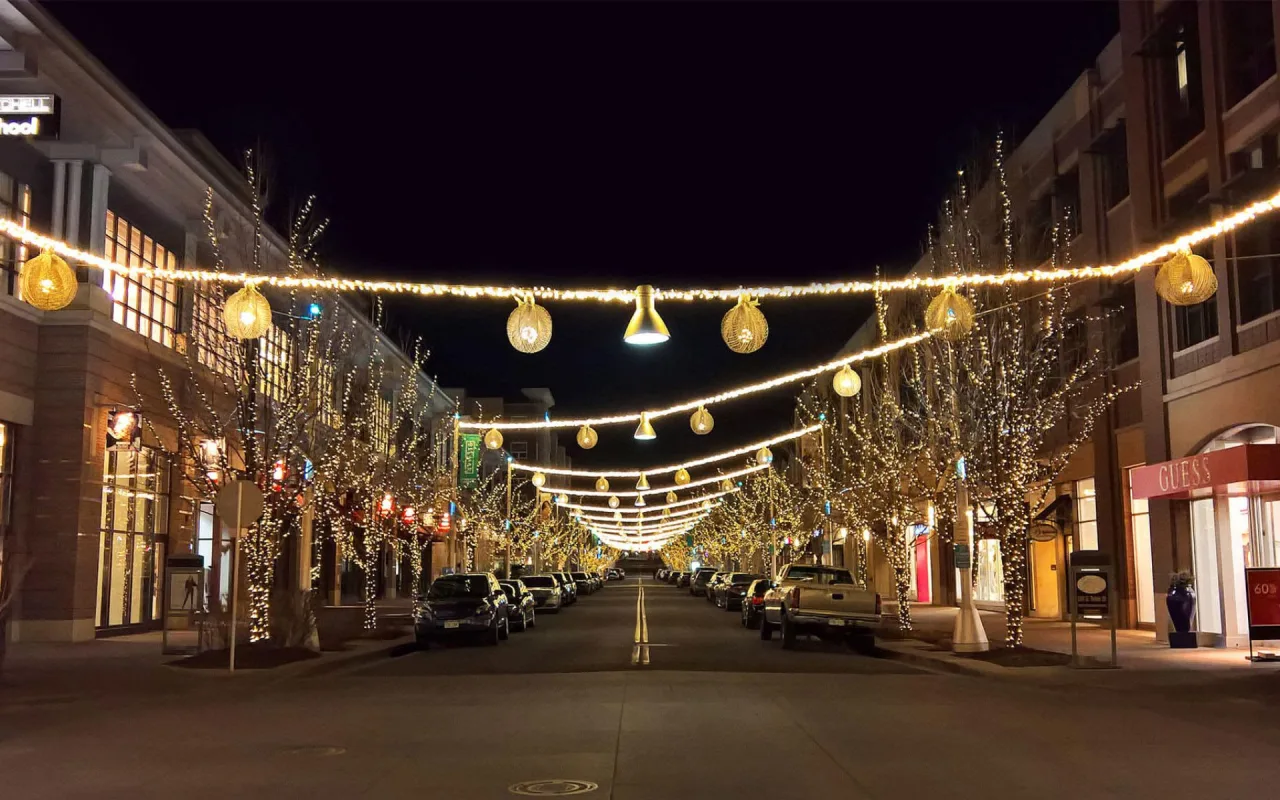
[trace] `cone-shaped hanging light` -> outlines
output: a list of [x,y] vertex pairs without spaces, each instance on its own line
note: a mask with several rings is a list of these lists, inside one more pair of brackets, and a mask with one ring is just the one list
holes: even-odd
[[638,440],[652,440],[656,438],[656,433],[649,419],[648,412],[642,412],[640,422],[634,434],[634,438]]
[[665,342],[670,339],[669,331],[654,306],[653,287],[649,285],[641,285],[635,290],[636,308],[624,334],[624,341],[629,344],[638,345],[651,345]]
[[642,473],[639,478],[636,484],[636,489],[641,491],[650,489],[650,486],[646,476]]
[[644,507],[646,504],[643,496],[641,495],[636,497],[635,506],[638,507]]

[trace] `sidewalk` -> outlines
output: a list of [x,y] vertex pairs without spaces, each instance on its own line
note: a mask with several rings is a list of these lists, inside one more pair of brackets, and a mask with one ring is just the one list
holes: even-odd
[[[1117,630],[1117,662],[1121,670],[1130,673],[1144,673],[1149,679],[1158,674],[1168,674],[1166,680],[1209,678],[1244,678],[1260,674],[1272,674],[1280,670],[1280,664],[1248,662],[1248,650],[1229,648],[1204,648],[1176,650],[1156,641],[1154,631]],[[1010,675],[1016,673],[1021,677],[1043,677],[1068,673],[1089,673],[1093,670],[1073,670],[1066,667],[1031,667],[1009,668],[950,654],[951,637],[958,608],[914,604],[911,609],[913,630],[904,634],[897,630],[896,604],[886,604],[882,629],[882,647],[907,660],[931,663],[944,669],[987,675]],[[1065,654],[1071,653],[1071,627],[1069,622],[1025,618],[1024,623],[1024,643],[1028,648]],[[1077,649],[1087,666],[1101,666],[1110,662],[1110,629],[1083,623],[1077,626]],[[1003,646],[1005,635],[1005,617],[1002,612],[980,611],[980,616],[993,649]]]

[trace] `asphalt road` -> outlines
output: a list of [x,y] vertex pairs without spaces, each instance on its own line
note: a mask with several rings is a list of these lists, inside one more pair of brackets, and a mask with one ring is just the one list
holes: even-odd
[[[6,710],[0,703],[0,800],[84,798],[262,800],[288,798],[494,800],[519,796],[511,788],[529,780],[537,797],[578,786],[587,800],[707,800],[840,798],[844,800],[1151,798],[1161,800],[1275,797],[1274,756],[1280,749],[1280,728],[1267,697],[1210,697],[1165,685],[1161,692],[1113,691],[1087,684],[1050,690],[1018,680],[934,674],[812,642],[790,653],[738,627],[737,618],[671,587],[633,583],[615,585],[495,647],[476,644],[416,652],[321,677],[210,674],[175,678],[155,694],[120,694],[104,681],[99,701]],[[636,617],[650,644],[648,665],[636,652]]]
[[623,582],[613,582],[558,613],[539,613],[534,630],[514,633],[496,648],[463,639],[375,664],[359,674],[375,677],[453,674],[510,674],[588,672],[622,670],[674,670],[691,671],[898,674],[917,674],[918,670],[897,662],[852,653],[847,647],[801,638],[795,651],[783,651],[777,636],[770,642],[760,641],[757,631],[742,628],[739,611],[727,612],[688,592],[650,579],[632,577]]

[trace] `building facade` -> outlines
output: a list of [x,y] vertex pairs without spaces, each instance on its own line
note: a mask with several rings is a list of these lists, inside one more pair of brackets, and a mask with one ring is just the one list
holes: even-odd
[[[1156,296],[1152,268],[1124,282],[1089,281],[1072,289],[1089,316],[1114,320],[1095,324],[1089,343],[1110,355],[1113,385],[1141,384],[1139,390],[1122,396],[1061,476],[1040,515],[1058,534],[1032,537],[1027,615],[1055,619],[1067,615],[1066,558],[1074,549],[1110,552],[1119,576],[1120,620],[1127,627],[1153,629],[1163,640],[1169,625],[1164,599],[1172,572],[1191,571],[1200,597],[1194,625],[1203,645],[1246,645],[1244,568],[1277,565],[1277,477],[1272,461],[1280,407],[1280,221],[1266,217],[1239,232],[1196,248],[1215,268],[1219,292],[1201,305],[1175,308]],[[1071,247],[1074,264],[1113,264],[1186,231],[1201,227],[1280,188],[1280,89],[1276,72],[1280,2],[1134,1],[1120,3],[1120,31],[1098,58],[1007,158],[1017,218],[1023,226],[1043,225],[1069,208],[1077,222]],[[929,588],[920,601],[955,604],[955,574],[949,545],[940,546],[922,508],[918,568],[912,584]],[[980,534],[974,552],[978,603],[1003,604],[999,543]],[[1182,479],[1207,454],[1244,446],[1241,469],[1198,480]],[[872,332],[866,327],[850,341],[849,350],[865,346]],[[929,272],[927,257],[914,270]]]
[[[211,595],[230,579],[225,563],[229,547],[211,503],[202,502],[179,468],[176,426],[166,415],[158,373],[188,369],[188,355],[212,369],[218,353],[205,349],[226,333],[214,329],[221,308],[194,286],[110,274],[80,267],[77,297],[66,310],[43,312],[21,300],[19,276],[22,264],[37,253],[14,241],[0,238],[0,534],[19,547],[30,567],[13,602],[8,635],[15,640],[77,641],[155,626],[160,619],[165,556],[184,552],[204,555]],[[39,117],[42,128],[0,135],[0,215],[121,264],[187,268],[211,263],[203,218],[207,199],[223,210],[220,235],[233,235],[253,218],[243,179],[196,134],[170,131],[37,4],[0,1],[0,97],[47,96],[57,115]],[[153,409],[136,447],[109,447],[108,426],[117,415],[141,405]],[[289,342],[264,339],[259,361],[264,382],[292,368]],[[360,326],[360,334],[394,360],[407,358],[353,306],[334,300]],[[313,574],[309,544],[296,544],[294,588],[310,588]],[[286,251],[284,239],[270,231],[267,246],[277,259]],[[27,109],[1,99],[7,122]],[[433,390],[440,414],[452,414],[452,403]]]

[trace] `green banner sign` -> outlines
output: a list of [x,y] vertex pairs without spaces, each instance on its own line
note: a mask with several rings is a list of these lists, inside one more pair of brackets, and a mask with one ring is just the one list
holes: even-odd
[[478,485],[482,446],[482,437],[478,434],[461,434],[460,439],[460,460],[459,483],[461,488],[467,489],[474,488]]

